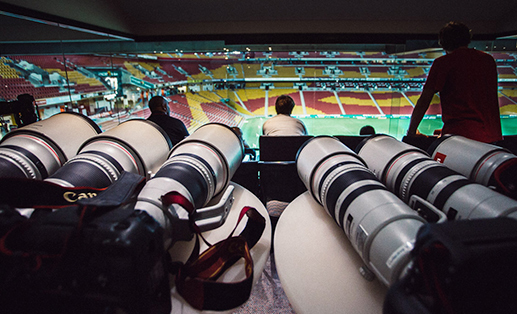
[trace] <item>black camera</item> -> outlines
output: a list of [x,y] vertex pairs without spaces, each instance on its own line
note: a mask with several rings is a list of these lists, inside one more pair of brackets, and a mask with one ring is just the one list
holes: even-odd
[[38,117],[36,114],[36,108],[34,104],[35,99],[32,95],[28,94],[22,94],[17,97],[17,100],[8,102],[0,102],[0,115],[8,115],[12,114],[18,127],[22,127],[30,124],[37,121]]
[[[169,281],[164,258],[163,241],[163,228],[145,212],[134,209],[136,191],[122,179],[93,199],[83,199],[80,206],[66,207],[30,218],[23,217],[17,210],[3,204],[0,210],[0,304],[7,313],[113,313],[119,308],[128,313],[170,313]],[[113,207],[113,199],[129,196],[129,201]],[[142,177],[126,173],[125,178],[133,179]]]
[[[175,241],[190,240],[193,235],[190,217],[184,217],[185,211],[179,204],[163,205],[162,196],[170,192],[178,192],[193,205],[196,211],[192,214],[199,231],[213,229],[224,223],[233,199],[230,180],[243,159],[244,149],[239,138],[229,127],[219,124],[208,124],[201,127],[171,150],[158,126],[143,120],[130,120],[111,130],[87,139],[73,157],[49,176],[4,176],[0,183],[0,307],[10,313],[119,313],[120,308],[127,313],[169,313],[171,304],[166,255],[167,250]],[[0,146],[0,155],[4,149],[13,157],[5,161],[5,169],[19,169],[20,163],[12,148],[24,146],[11,144],[6,140]],[[218,205],[205,207],[214,196],[221,196]],[[137,190],[130,179],[143,182]],[[74,116],[57,115],[66,120],[73,120]],[[44,156],[48,150],[36,151],[39,157]],[[144,177],[151,176],[150,172],[155,173],[146,183]],[[73,193],[77,197],[64,197]],[[126,201],[113,202],[121,198]],[[17,130],[15,134],[25,135]]]
[[[517,246],[517,222],[515,218],[516,201],[483,186],[468,182],[462,185],[455,185],[453,179],[468,181],[434,160],[417,148],[411,147],[385,135],[377,135],[363,142],[358,155],[334,138],[326,136],[316,137],[304,143],[297,155],[297,168],[300,178],[316,201],[320,204],[342,229],[366,265],[360,269],[365,279],[376,277],[390,289],[382,309],[385,314],[408,314],[412,313],[433,314],[517,313],[517,302],[515,298],[517,272],[513,262]],[[454,207],[467,213],[477,211],[475,215],[463,215],[456,217],[464,220],[447,221],[447,217],[430,202],[442,198],[446,200],[464,186],[476,187],[477,194],[472,190],[460,191],[464,196],[455,198]],[[423,194],[426,188],[445,190],[442,196],[431,199],[436,193]],[[387,189],[397,192],[403,191],[398,197]]]
[[491,313],[498,314],[515,313],[517,309],[517,301],[515,297],[517,273],[514,263],[514,258],[517,247],[517,221],[506,217],[499,218],[452,221],[436,224],[427,224],[420,229],[417,235],[415,246],[411,253],[412,259],[406,275],[402,279],[391,286],[384,301],[383,314],[408,314],[412,313],[433,314]]

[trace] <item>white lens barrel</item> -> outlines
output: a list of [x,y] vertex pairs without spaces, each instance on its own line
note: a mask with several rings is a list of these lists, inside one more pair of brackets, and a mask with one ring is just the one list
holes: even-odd
[[198,128],[195,132],[175,146],[171,152],[171,156],[178,155],[186,151],[196,154],[210,163],[215,172],[216,177],[218,178],[216,186],[216,195],[224,190],[228,185],[231,178],[237,170],[241,163],[244,157],[244,147],[240,139],[230,128],[225,125],[216,123],[209,123]]
[[482,166],[483,161],[497,152],[509,152],[506,150],[497,146],[468,139],[464,137],[455,135],[448,135],[439,139],[429,148],[432,152],[431,157],[441,163],[458,172],[466,177],[476,181],[483,184],[484,183],[475,180],[476,174]]
[[47,144],[47,142],[39,137],[31,134],[25,134],[21,133],[10,137],[5,140],[0,147],[0,157],[6,164],[5,168],[13,167],[15,169],[10,169],[2,172],[2,177],[13,176],[6,173],[14,173],[14,170],[21,171],[20,175],[15,175],[17,177],[21,177],[40,180],[45,178],[59,169],[65,161],[65,157],[58,149]]
[[65,186],[86,186],[104,188],[110,185],[119,178],[123,171],[130,172],[146,176],[148,172],[156,171],[166,160],[172,146],[169,140],[159,127],[155,124],[145,120],[129,120],[102,134],[91,138],[84,142],[80,149],[80,153],[69,161],[53,175],[45,180]]
[[140,193],[135,208],[149,213],[165,230],[166,238],[171,236],[171,226],[167,214],[177,215],[178,208],[174,205],[174,210],[162,206],[161,197],[169,192],[176,191],[184,196],[197,208],[203,207],[214,197],[223,192],[229,184],[231,178],[239,166],[244,156],[244,147],[239,137],[228,127],[224,125],[215,123],[204,125],[174,147],[169,158],[161,167],[153,178],[149,180]]
[[[359,151],[359,156],[365,161],[368,166],[373,165],[377,174],[390,190],[396,194],[407,203],[412,195],[417,195],[429,202],[446,214],[449,220],[460,219],[488,218],[493,217],[514,215],[517,208],[517,201],[503,195],[480,184],[475,183],[459,173],[433,160],[421,150],[413,148],[410,144],[403,143],[390,136],[381,135],[362,142]],[[456,145],[456,155],[460,151],[464,154],[469,154]]]
[[[117,149],[113,145],[110,149],[114,152],[118,150],[121,155],[133,155],[135,160],[130,162],[138,164],[137,173],[144,176],[149,172],[155,173],[161,166],[165,162],[172,147],[171,143],[160,128],[155,124],[149,121],[140,119],[135,119],[126,121],[94,138],[91,139],[83,144],[81,151],[86,150],[89,145],[96,141],[106,141],[121,144]],[[124,149],[128,152],[123,152]]]
[[0,157],[1,177],[14,176],[35,179],[44,179],[55,172],[68,160],[77,154],[81,145],[88,139],[100,133],[100,128],[91,120],[87,117],[74,113],[60,113],[49,118],[12,131],[5,136],[0,143]]
[[470,219],[478,219],[500,217],[509,217],[516,218],[517,212],[517,201],[485,187],[479,184],[469,184],[457,189],[447,200],[443,206],[442,210],[447,216],[449,220]]
[[[488,186],[492,183],[493,176],[496,170],[505,163],[517,158],[517,157],[509,151],[501,147],[468,139],[464,137],[456,135],[449,135],[439,139],[429,148],[432,158],[472,180],[483,185]],[[513,184],[517,183],[514,180]]]
[[407,158],[407,155],[421,155],[428,157],[426,152],[414,146],[399,141],[389,135],[377,134],[362,141],[356,148],[357,153],[365,162],[367,166],[377,177],[382,182],[388,185],[387,182],[387,178],[391,169],[386,165],[392,165],[399,159],[403,159]]
[[323,176],[327,173],[329,173],[329,169],[334,168],[344,164],[354,164],[364,168],[364,163],[352,150],[335,138],[326,136],[318,136],[316,140],[311,139],[306,142],[300,147],[296,161],[298,174],[301,180],[313,196],[318,203],[323,204],[324,200],[320,198],[322,189],[328,188],[323,182],[329,182],[324,180]]
[[297,158],[297,166],[300,177],[314,198],[325,208],[328,213],[344,231],[350,241],[365,263],[385,285],[389,285],[398,280],[410,259],[409,254],[418,229],[426,222],[412,210],[395,195],[388,191],[382,183],[364,165],[360,158],[338,140],[330,137],[315,137],[307,142],[300,148]]
[[12,132],[14,134],[18,134],[18,132],[30,134],[36,134],[42,137],[50,139],[53,142],[59,147],[64,154],[67,160],[74,156],[78,153],[80,146],[88,139],[102,132],[99,127],[89,118],[80,114],[75,113],[64,112],[55,115],[47,119],[35,122]]

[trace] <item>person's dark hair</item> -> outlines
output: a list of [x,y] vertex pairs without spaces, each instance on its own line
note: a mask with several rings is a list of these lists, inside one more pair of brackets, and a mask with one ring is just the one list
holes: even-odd
[[231,127],[231,129],[238,137],[242,139],[242,131],[239,127],[235,126],[233,127]]
[[164,97],[160,96],[155,96],[151,98],[148,105],[151,112],[153,112],[161,108],[163,103],[167,103],[167,101]]
[[35,101],[35,99],[32,95],[28,94],[21,94],[17,96],[17,100],[21,102],[26,103],[32,104],[33,101]]
[[364,126],[360,129],[360,135],[371,135],[375,134],[375,130],[372,126],[368,125]]
[[25,126],[32,123],[37,121],[38,117],[36,114],[36,108],[34,104],[35,99],[32,95],[28,94],[21,94],[17,96],[17,106],[18,114],[15,115],[15,120],[19,128],[20,127]]
[[465,24],[457,22],[449,22],[440,30],[439,37],[439,43],[442,48],[447,51],[452,51],[458,48],[463,46],[467,46],[471,41],[471,33],[469,28]]
[[282,95],[277,98],[275,103],[275,107],[277,114],[283,114],[290,115],[295,106],[295,102],[294,101],[290,96],[286,95]]

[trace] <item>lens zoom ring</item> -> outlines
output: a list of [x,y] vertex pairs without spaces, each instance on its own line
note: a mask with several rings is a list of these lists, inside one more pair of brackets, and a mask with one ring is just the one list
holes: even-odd
[[84,154],[80,154],[70,160],[68,163],[70,163],[78,161],[84,161],[96,164],[101,166],[101,167],[109,176],[111,181],[113,182],[119,178],[120,174],[116,168],[116,166],[107,161],[103,158],[99,156],[95,155]]
[[0,151],[0,155],[4,156],[8,159],[14,160],[18,166],[19,165],[22,168],[26,175],[28,175],[30,179],[44,179],[42,178],[38,178],[33,170],[33,168],[29,166],[25,160],[14,153],[8,153]]

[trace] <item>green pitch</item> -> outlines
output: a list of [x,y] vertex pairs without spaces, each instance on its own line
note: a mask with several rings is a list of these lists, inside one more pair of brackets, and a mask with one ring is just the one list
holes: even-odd
[[[359,130],[366,125],[370,125],[374,127],[377,133],[389,134],[400,140],[405,135],[409,125],[409,116],[310,116],[308,117],[299,117],[305,124],[310,135],[359,135]],[[258,139],[262,132],[262,124],[268,119],[264,117],[259,117],[246,120],[242,126],[243,136],[251,148],[258,148]],[[434,116],[425,116],[419,127],[420,132],[427,135],[432,135],[435,129],[441,129],[443,124],[440,117]],[[517,135],[517,116],[501,116],[501,120],[503,135]]]

